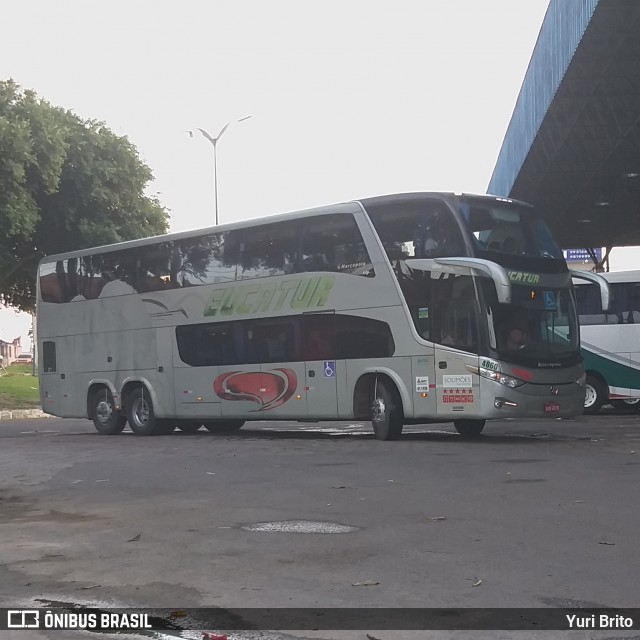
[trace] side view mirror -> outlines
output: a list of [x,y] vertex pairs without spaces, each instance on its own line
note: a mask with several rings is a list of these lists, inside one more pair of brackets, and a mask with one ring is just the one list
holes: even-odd
[[600,288],[600,292],[602,311],[606,312],[610,310],[611,302],[611,290],[608,281],[600,275],[596,273],[584,271],[571,270],[571,277],[584,280],[597,284]]

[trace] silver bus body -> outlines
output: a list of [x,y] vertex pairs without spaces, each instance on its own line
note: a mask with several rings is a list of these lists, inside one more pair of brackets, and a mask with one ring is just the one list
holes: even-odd
[[[517,206],[490,196],[461,197],[450,194],[408,194],[348,203],[201,230],[132,241],[43,258],[39,266],[37,315],[40,385],[43,411],[61,417],[90,418],[107,433],[117,433],[127,418],[134,431],[145,436],[162,430],[143,426],[150,419],[167,427],[203,424],[212,428],[255,420],[350,420],[395,421],[395,428],[375,430],[380,439],[397,438],[404,423],[454,421],[462,434],[477,435],[487,418],[568,417],[582,412],[585,390],[571,278],[563,260],[541,260],[542,270],[514,268],[482,238],[490,231],[467,232],[475,211],[498,211],[496,228],[518,228],[499,207]],[[459,226],[465,244],[459,252],[432,253],[416,240],[397,260],[393,253],[404,236],[398,235],[389,248],[385,229],[393,228],[394,211],[408,207],[407,222],[424,205],[441,207]],[[525,357],[507,355],[498,327],[519,304],[525,315],[532,304],[529,325],[537,334],[536,348]],[[433,332],[447,325],[468,334],[449,343]],[[324,351],[314,343],[325,328],[329,336]],[[420,302],[421,292],[429,290],[428,302]]]

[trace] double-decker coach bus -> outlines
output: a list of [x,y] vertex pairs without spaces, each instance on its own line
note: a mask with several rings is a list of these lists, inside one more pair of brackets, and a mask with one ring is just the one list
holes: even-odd
[[[370,420],[377,439],[399,438],[404,424],[451,421],[462,436],[479,435],[487,419],[514,417],[562,417],[581,413],[586,391],[572,281],[562,254],[545,225],[529,205],[496,197],[425,193],[378,197],[202,230],[131,241],[44,258],[39,267],[37,311],[40,387],[44,411],[57,416],[92,419],[99,434],[119,434],[127,423],[137,436],[206,428],[215,432],[231,432],[251,420]],[[601,289],[605,308],[608,288]]]

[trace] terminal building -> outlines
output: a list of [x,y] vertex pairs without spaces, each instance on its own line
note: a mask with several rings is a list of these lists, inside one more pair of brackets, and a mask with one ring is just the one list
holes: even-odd
[[565,253],[570,262],[598,264],[599,268],[606,267],[612,247],[640,246],[640,0],[551,0],[545,16],[487,192],[532,203],[550,226],[562,249],[582,251]]

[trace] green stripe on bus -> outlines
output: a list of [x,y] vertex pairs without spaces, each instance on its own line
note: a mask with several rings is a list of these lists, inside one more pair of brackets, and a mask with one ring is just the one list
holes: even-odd
[[583,348],[582,353],[586,370],[600,373],[610,387],[619,387],[635,389],[640,389],[640,370],[632,366],[623,364],[612,360]]

